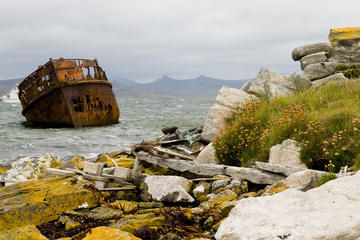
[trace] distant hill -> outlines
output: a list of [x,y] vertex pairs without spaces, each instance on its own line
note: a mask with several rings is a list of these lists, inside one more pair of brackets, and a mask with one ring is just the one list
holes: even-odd
[[10,92],[10,90],[15,88],[17,83],[18,84],[25,78],[16,78],[18,79],[1,80],[0,81],[0,97],[4,95],[9,92]]
[[109,80],[112,82],[113,90],[115,96],[122,97],[159,97],[164,96],[159,94],[144,91],[135,87],[130,87],[123,84],[117,81]]
[[151,83],[139,84],[133,87],[149,92],[152,92],[160,94],[172,95],[181,96],[216,96],[218,91],[222,86],[226,86],[234,88],[241,88],[247,81],[251,81],[254,79],[238,80],[223,80],[209,77],[202,75],[196,78],[192,79],[180,80],[174,79],[164,75],[163,77]]
[[[121,97],[179,97],[177,96],[186,97],[215,97],[218,91],[222,86],[226,86],[234,88],[241,88],[242,85],[248,81],[252,81],[254,79],[238,80],[223,80],[209,77],[202,75],[196,78],[192,79],[180,80],[174,79],[164,75],[163,77],[152,82],[148,83],[140,83],[126,78],[118,77],[109,78],[113,85],[113,90],[115,95]],[[18,79],[0,80],[0,96],[1,96],[7,93],[23,80],[23,78],[16,78]]]
[[119,83],[124,85],[128,87],[132,87],[141,84],[133,80],[127,78],[119,77],[114,77],[110,78],[110,80],[112,83]]

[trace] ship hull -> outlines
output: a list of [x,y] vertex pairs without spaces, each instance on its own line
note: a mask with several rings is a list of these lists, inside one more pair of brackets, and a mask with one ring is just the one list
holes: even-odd
[[38,98],[23,110],[23,114],[29,122],[42,125],[55,125],[77,127],[98,126],[118,123],[119,113],[119,109],[114,95],[112,91],[111,84],[106,84],[101,81],[97,83],[93,81],[86,81],[82,82],[78,82],[74,84],[68,85],[53,89],[46,94]]

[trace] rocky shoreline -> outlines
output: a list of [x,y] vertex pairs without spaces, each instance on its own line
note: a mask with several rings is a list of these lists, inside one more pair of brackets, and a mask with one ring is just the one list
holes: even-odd
[[[89,159],[79,156],[67,162],[62,162],[54,156],[26,157],[13,162],[10,169],[0,167],[0,217],[0,239],[159,239],[163,240],[194,239],[356,239],[360,237],[360,215],[356,211],[360,204],[360,173],[356,173],[352,166],[346,167],[337,174],[307,168],[300,160],[301,145],[294,140],[288,139],[270,149],[268,162],[253,162],[246,167],[224,165],[217,159],[212,142],[224,126],[224,121],[234,110],[264,94],[270,101],[277,96],[288,95],[307,88],[316,88],[330,81],[326,80],[333,72],[313,78],[309,69],[320,63],[328,69],[326,62],[357,59],[358,50],[354,48],[354,36],[360,40],[360,29],[351,29],[350,45],[344,44],[344,36],[333,30],[330,35],[332,46],[324,44],[315,44],[295,49],[293,53],[294,60],[301,60],[304,74],[280,75],[267,70],[261,70],[254,83],[247,84],[241,89],[221,88],[204,126],[182,132],[175,126],[162,129],[163,135],[115,152],[100,154],[97,158]],[[331,81],[348,80],[341,72],[341,76],[330,77]]]

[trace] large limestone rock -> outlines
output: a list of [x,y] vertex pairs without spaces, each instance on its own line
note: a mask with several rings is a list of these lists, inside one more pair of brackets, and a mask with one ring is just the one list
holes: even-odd
[[250,87],[253,83],[249,81],[247,82],[239,89],[243,91],[248,92],[248,91]]
[[328,52],[331,48],[331,46],[327,43],[317,43],[315,44],[310,44],[295,48],[292,52],[292,57],[294,61],[298,61],[299,60],[305,56],[311,54],[321,52]]
[[175,176],[147,176],[141,186],[142,193],[141,196],[144,201],[150,201],[155,200],[153,201],[174,202],[194,202],[194,198],[188,193],[191,189],[192,182],[183,177]]
[[271,71],[267,69],[261,69],[256,78],[254,83],[249,88],[248,92],[255,93],[262,95],[266,95],[270,100],[277,96],[285,96],[293,94],[296,90],[294,79],[289,75],[281,75]]
[[330,82],[334,82],[334,81],[338,82],[342,82],[350,80],[344,76],[343,73],[337,73],[335,74],[334,74],[324,78],[316,80],[312,82],[312,88],[316,88],[326,84]]
[[274,146],[270,149],[269,163],[271,163],[283,165],[288,167],[301,168],[307,168],[306,165],[301,162],[300,156],[300,152],[301,148],[298,142],[294,140],[288,139],[284,141],[283,140],[282,144],[278,144]]
[[333,48],[329,53],[329,61],[333,62],[346,63],[356,63],[360,62],[360,28],[356,27],[357,28],[349,28],[331,29],[330,32],[329,39]]
[[317,179],[327,173],[325,172],[317,171],[309,169],[299,172],[297,172],[287,177],[283,182],[288,188],[294,188],[300,190],[305,191],[313,187]]
[[308,65],[316,63],[326,62],[328,58],[327,53],[328,52],[318,52],[320,53],[315,53],[305,56],[300,60],[301,62],[301,69],[304,70],[304,68]]
[[28,181],[15,184],[6,187],[0,188],[0,230],[27,225],[39,225],[56,219],[67,210],[72,210],[82,208],[89,208],[97,206],[97,199],[92,191],[84,188],[84,184],[78,181],[77,183],[72,182],[70,178],[53,178],[49,179],[46,179],[34,181]]
[[219,91],[217,96],[215,105],[211,107],[207,119],[203,128],[202,138],[210,142],[218,135],[220,134],[220,129],[224,128],[225,124],[224,119],[228,118],[231,114],[238,107],[242,107],[246,102],[257,99],[256,97],[241,90],[227,87],[222,87]]
[[294,80],[295,85],[297,90],[304,90],[308,89],[312,86],[312,82],[303,74],[297,73],[297,72],[291,75]]
[[332,29],[330,30],[329,39],[330,42],[332,47],[336,47],[339,45],[341,45],[348,40],[359,39],[360,39],[360,27],[354,27],[350,28],[342,28]]
[[320,187],[312,189],[306,192],[294,189],[288,189],[273,196],[250,198],[240,200],[232,210],[227,218],[221,222],[220,226],[215,236],[217,240],[248,239],[256,239],[319,240],[334,239],[351,240],[360,238],[360,214],[355,210],[360,208],[360,171],[356,175],[345,177],[330,181]]
[[306,66],[304,70],[304,74],[308,79],[313,80],[314,80],[326,77],[331,75],[334,73],[335,69],[341,63],[331,62],[324,62],[322,63],[311,64],[307,66]]
[[181,172],[188,172],[203,176],[208,176],[225,175],[240,179],[244,179],[257,184],[272,184],[280,180],[284,180],[284,177],[280,175],[252,168],[239,167],[217,164],[202,164],[196,163],[192,161],[188,161],[173,159],[166,159],[149,155],[148,153],[139,152],[137,155],[138,159],[164,168],[170,169]]
[[213,143],[210,143],[204,148],[196,158],[194,161],[198,163],[205,163],[203,164],[216,163],[214,164],[220,163],[215,154],[215,150],[213,146]]

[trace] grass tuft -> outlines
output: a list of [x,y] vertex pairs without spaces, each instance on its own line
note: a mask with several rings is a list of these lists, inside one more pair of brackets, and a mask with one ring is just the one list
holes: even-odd
[[314,187],[318,187],[324,184],[329,181],[333,180],[337,178],[335,174],[324,174],[315,181]]
[[355,79],[345,83],[331,83],[318,88],[300,92],[288,97],[279,97],[270,102],[263,98],[256,102],[249,102],[243,107],[238,109],[227,122],[226,127],[222,130],[222,134],[214,140],[215,151],[219,160],[226,164],[241,166],[246,166],[253,160],[268,161],[269,149],[273,146],[289,138],[298,141],[302,147],[300,155],[302,161],[310,168],[335,172],[339,171],[344,165],[352,166],[360,151],[360,79]]

